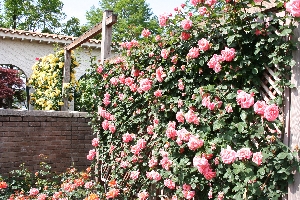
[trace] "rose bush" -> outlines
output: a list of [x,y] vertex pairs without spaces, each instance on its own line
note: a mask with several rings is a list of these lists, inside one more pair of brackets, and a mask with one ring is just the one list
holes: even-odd
[[[28,82],[30,86],[34,88],[34,92],[30,94],[30,103],[38,110],[60,110],[60,106],[63,105],[63,96],[67,94],[62,94],[63,80],[64,58],[64,50],[60,50],[54,54],[50,54],[41,58],[37,58],[37,62],[33,66],[33,72]],[[65,90],[70,92],[68,98],[70,102],[73,98],[72,91],[74,91],[77,84],[75,77],[75,68],[79,66],[79,63],[77,62],[73,52],[72,53],[71,57],[70,76],[70,83],[65,84],[64,87]]]
[[[284,78],[290,73],[288,69],[294,65],[291,53],[296,44],[286,39],[292,35],[297,7],[295,3],[290,3],[284,16],[265,10],[262,1],[205,0],[191,0],[189,5],[183,4],[175,9],[176,15],[164,14],[159,17],[160,35],[155,35],[145,28],[140,39],[120,43],[124,55],[99,66],[94,65],[88,74],[90,84],[84,85],[84,89],[88,94],[82,103],[90,106],[94,131],[99,133],[97,150],[100,167],[99,172],[101,181],[105,188],[107,198],[116,198],[120,199],[135,198],[145,199],[149,196],[161,195],[170,199],[239,199],[277,199],[287,192],[287,183],[293,180],[292,170],[300,167],[294,155],[298,152],[291,151],[282,142],[283,120],[280,116],[283,99],[280,95],[266,102],[260,94],[262,74],[269,68],[276,68],[276,75],[281,78],[274,83],[281,91],[291,83]],[[277,11],[285,11],[284,1],[275,1]],[[93,156],[95,165],[97,156]],[[256,8],[254,13],[250,8]],[[111,180],[116,184],[110,185]]]

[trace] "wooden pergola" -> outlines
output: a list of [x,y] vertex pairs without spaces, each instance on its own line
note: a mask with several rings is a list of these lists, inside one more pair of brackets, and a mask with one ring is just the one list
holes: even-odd
[[[79,37],[71,43],[64,48],[65,53],[64,56],[65,56],[64,61],[64,66],[63,85],[70,82],[70,75],[71,55],[71,51],[76,48],[80,46],[87,41],[100,33],[102,33],[101,45],[101,54],[100,58],[101,60],[101,64],[103,64],[105,59],[109,57],[111,53],[112,30],[112,26],[117,22],[117,15],[112,12],[114,11],[107,10],[103,12],[103,17],[102,22],[101,22],[96,25],[91,29]],[[68,95],[65,95],[63,98],[64,105],[61,108],[62,111],[67,111],[68,109]],[[65,94],[64,87],[62,88],[63,94]]]

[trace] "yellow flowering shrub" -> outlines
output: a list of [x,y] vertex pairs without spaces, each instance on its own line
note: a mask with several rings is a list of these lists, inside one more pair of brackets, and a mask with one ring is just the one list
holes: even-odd
[[73,52],[71,53],[70,83],[65,84],[63,85],[64,56],[64,51],[62,50],[49,55],[39,58],[32,68],[33,72],[30,78],[28,83],[34,88],[34,92],[30,94],[30,103],[38,110],[60,110],[60,106],[63,105],[63,99],[62,86],[64,86],[64,91],[68,91],[68,100],[71,101],[73,100],[73,95],[72,93],[78,83],[75,78],[75,68],[79,66],[79,63],[77,62]]

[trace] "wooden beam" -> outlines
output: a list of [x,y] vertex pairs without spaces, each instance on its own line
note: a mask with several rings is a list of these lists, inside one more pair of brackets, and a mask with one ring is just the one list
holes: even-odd
[[[112,11],[106,11],[103,13],[109,12],[110,14],[110,15],[105,17],[104,20],[96,25],[91,29],[79,37],[70,44],[69,45],[64,48],[69,51],[78,47],[82,44],[91,39],[102,31],[103,27],[104,26],[109,27],[110,27],[117,22],[117,16],[115,13],[114,15]],[[103,24],[103,22],[105,22],[104,25]]]
[[[294,150],[297,145],[300,146],[300,47],[298,44],[298,48],[293,53],[293,58],[296,62],[296,65],[292,67],[291,83],[295,85],[295,87],[290,89],[290,96],[286,94],[286,97],[290,97],[285,99],[286,103],[290,103],[289,106],[289,111],[285,113],[288,117],[288,121],[285,122],[287,126],[285,130],[289,132],[284,135],[288,137],[285,143],[288,143],[291,150]],[[299,188],[300,182],[300,175],[298,171],[294,176],[294,183],[289,184],[288,193],[288,199],[293,200],[300,199],[300,192]],[[294,31],[293,39],[297,41],[300,36],[300,27],[298,23],[298,27]]]
[[71,51],[67,50],[65,50],[64,55],[64,64],[63,81],[63,85],[62,89],[63,99],[64,104],[61,108],[62,111],[68,111],[68,93],[65,91],[64,86],[66,84],[70,83],[70,73],[71,57]]
[[[100,61],[101,59],[101,64],[103,64],[105,59],[110,56],[111,52],[112,31],[112,26],[115,22],[108,16],[113,16],[113,11],[106,10],[103,14],[102,31],[101,49],[101,54]],[[108,26],[103,24],[106,22],[105,24],[109,24]],[[116,15],[115,17],[117,17]],[[114,20],[116,20],[115,18]]]

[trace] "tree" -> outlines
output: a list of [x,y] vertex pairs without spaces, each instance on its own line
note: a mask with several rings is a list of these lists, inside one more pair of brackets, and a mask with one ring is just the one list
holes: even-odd
[[22,79],[19,76],[18,70],[12,69],[11,70],[9,66],[0,66],[0,107],[7,108],[12,108],[13,106],[13,102],[16,100],[21,102],[25,100],[25,96],[23,91],[24,87],[24,83]]
[[4,22],[4,27],[9,28],[27,30],[34,31],[41,30],[42,32],[55,33],[61,25],[60,21],[62,21],[65,17],[65,13],[62,12],[63,2],[60,0],[4,0],[3,16]]
[[118,16],[118,20],[117,24],[113,26],[113,42],[119,42],[139,37],[143,28],[147,27],[149,29],[154,30],[158,28],[156,17],[152,13],[151,9],[145,0],[103,0],[99,2],[99,8],[93,7],[86,13],[86,17],[88,22],[87,26],[91,27],[98,23],[102,21],[102,14],[104,10],[113,10]]
[[62,29],[61,32],[65,35],[71,36],[78,37],[88,30],[87,26],[82,26],[80,25],[80,21],[79,19],[75,17],[71,17],[67,22],[62,25]]

